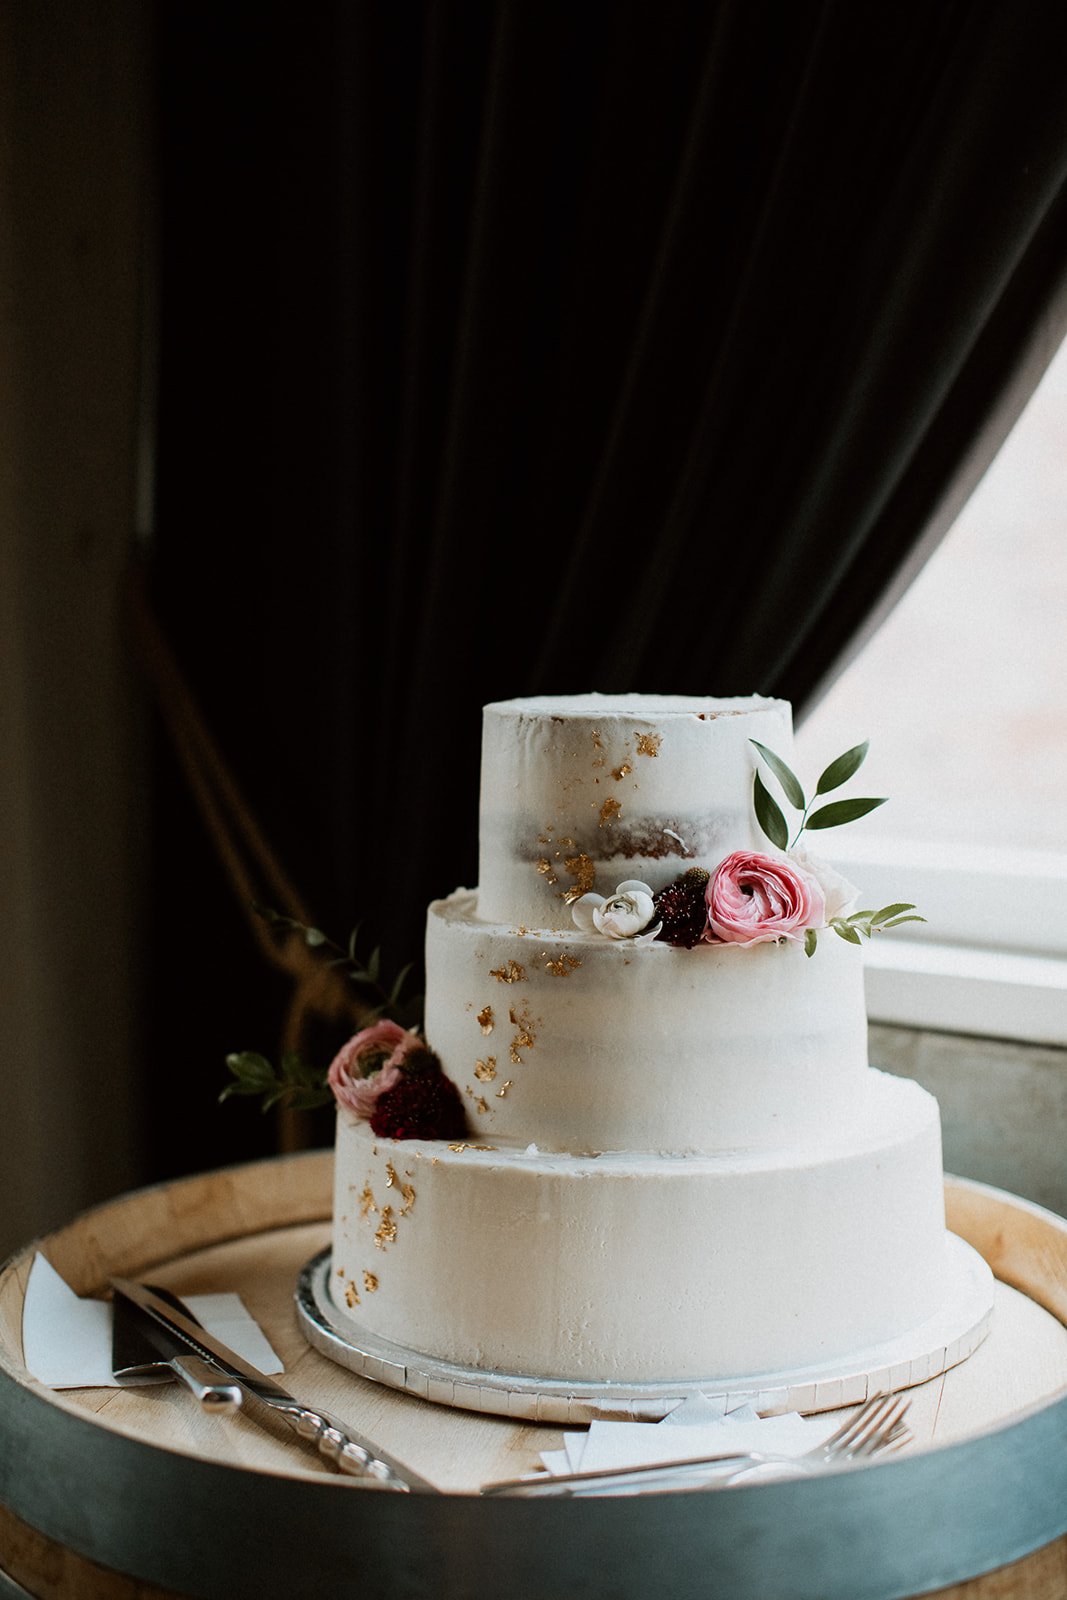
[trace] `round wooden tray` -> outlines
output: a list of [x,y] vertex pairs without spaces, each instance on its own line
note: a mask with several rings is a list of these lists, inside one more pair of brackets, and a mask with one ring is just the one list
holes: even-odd
[[[559,1447],[561,1430],[434,1405],[359,1379],[307,1346],[298,1328],[292,1295],[302,1263],[329,1242],[331,1154],[315,1152],[199,1176],[140,1192],[94,1210],[8,1261],[0,1275],[0,1594],[12,1592],[3,1574],[35,1596],[265,1597],[310,1594],[432,1597],[436,1600],[514,1593],[528,1600],[578,1593],[586,1600],[646,1600],[653,1594],[785,1600],[890,1600],[935,1592],[947,1600],[1065,1600],[1067,1585],[1067,1221],[1002,1192],[958,1179],[945,1180],[950,1226],[989,1260],[998,1280],[992,1332],[966,1363],[910,1391],[915,1444],[899,1456],[817,1479],[756,1483],[719,1493],[693,1492],[567,1501],[491,1501],[476,1496],[480,1483],[535,1469],[539,1451]],[[333,1474],[317,1457],[257,1430],[245,1419],[207,1417],[178,1386],[141,1390],[48,1391],[21,1364],[22,1295],[37,1247],[79,1294],[99,1294],[109,1275],[147,1275],[181,1293],[236,1290],[285,1362],[287,1386],[373,1437],[446,1491],[440,1498],[381,1494]]]

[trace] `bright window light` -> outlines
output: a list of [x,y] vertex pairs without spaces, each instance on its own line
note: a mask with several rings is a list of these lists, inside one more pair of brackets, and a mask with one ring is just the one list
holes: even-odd
[[833,757],[869,737],[871,754],[842,794],[888,796],[888,803],[852,824],[815,836],[815,849],[838,864],[861,890],[865,905],[913,901],[928,920],[873,938],[866,954],[869,1015],[883,1024],[1067,1046],[1067,699],[1067,351],[1065,344],[950,532],[880,628],[798,730],[796,768],[809,786]]
[[[850,849],[890,839],[969,848],[1067,853],[1067,348],[1065,343],[954,526],[880,629],[807,719],[797,735],[797,774],[812,781],[831,758],[868,737],[871,753],[846,793],[890,796],[887,804],[840,832]],[[832,834],[818,842],[830,854]]]

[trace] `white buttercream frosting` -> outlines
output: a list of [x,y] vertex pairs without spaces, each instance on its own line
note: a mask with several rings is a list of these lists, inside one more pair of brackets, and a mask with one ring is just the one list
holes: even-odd
[[[560,931],[572,926],[569,897],[591,887],[608,896],[623,879],[641,880],[656,890],[690,865],[713,866],[733,849],[763,847],[751,804],[756,738],[788,761],[792,753],[791,713],[787,703],[757,696],[727,699],[638,695],[610,696],[589,695],[496,702],[484,708],[478,875],[483,918]],[[594,869],[596,885],[582,876]]]
[[366,1330],[443,1360],[512,1374],[626,1383],[738,1376],[831,1361],[925,1321],[938,1306],[945,1263],[939,1115],[933,1098],[912,1082],[870,1073],[866,1112],[840,1133],[774,1155],[658,1156],[621,1153],[592,1157],[378,1139],[347,1113],[339,1114],[334,1265],[339,1305],[349,1284],[360,1300],[347,1313]]
[[827,933],[810,959],[797,943],[677,949],[659,942],[640,947],[576,930],[550,935],[481,922],[476,893],[461,891],[429,908],[427,939],[426,1031],[447,1072],[464,1094],[477,1138],[534,1140],[542,1149],[681,1151],[782,1148],[823,1131],[829,1111],[840,1120],[857,1110],[866,1087],[867,1040],[862,951]]
[[[566,1381],[654,1382],[753,1375],[836,1361],[923,1323],[941,1304],[945,1241],[938,1103],[919,1086],[869,1068],[861,951],[825,930],[810,957],[800,942],[674,947],[656,940],[646,898],[694,864],[711,870],[733,850],[771,850],[752,818],[753,738],[791,760],[791,709],[780,700],[581,696],[495,703],[484,710],[480,882],[428,908],[425,1036],[465,1100],[471,1133],[456,1143],[380,1139],[346,1109],[338,1117],[332,1286],[340,1315],[361,1330],[460,1366]],[[826,879],[835,906],[846,904],[852,886]],[[632,900],[603,911],[619,889]]]

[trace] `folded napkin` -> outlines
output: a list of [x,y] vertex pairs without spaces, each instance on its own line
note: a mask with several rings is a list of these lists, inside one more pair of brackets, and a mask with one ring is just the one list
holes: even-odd
[[[658,1423],[593,1420],[587,1432],[565,1433],[563,1450],[541,1452],[542,1464],[551,1475],[653,1465],[673,1460],[692,1460],[728,1451],[741,1453],[755,1450],[797,1457],[819,1445],[837,1429],[838,1419],[825,1416],[806,1418],[795,1412],[761,1417],[749,1402],[725,1411],[725,1400],[696,1394],[688,1398]],[[760,1468],[761,1475],[787,1475],[792,1469],[785,1464]],[[633,1486],[617,1492],[633,1493]]]
[[[24,1300],[22,1326],[23,1352],[26,1367],[37,1380],[51,1388],[118,1387],[111,1372],[111,1338],[112,1310],[110,1302],[76,1296],[43,1255],[37,1253],[32,1264]],[[280,1373],[285,1368],[236,1293],[183,1296],[191,1312],[208,1331],[265,1374]],[[145,1385],[166,1379],[146,1376]]]

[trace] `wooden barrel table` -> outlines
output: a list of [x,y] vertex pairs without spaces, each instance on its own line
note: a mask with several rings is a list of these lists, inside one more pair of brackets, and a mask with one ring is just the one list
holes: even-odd
[[[706,1600],[893,1600],[927,1593],[948,1600],[1067,1600],[1067,1221],[1001,1191],[956,1178],[945,1180],[950,1226],[986,1257],[998,1280],[991,1333],[967,1362],[910,1391],[914,1443],[898,1455],[817,1478],[756,1482],[725,1490],[541,1500],[481,1498],[481,1483],[534,1470],[542,1450],[559,1448],[563,1430],[442,1407],[356,1377],[307,1346],[297,1323],[292,1295],[302,1266],[328,1243],[332,1154],[311,1152],[183,1179],[104,1204],[16,1255],[0,1271],[0,1595],[137,1600],[184,1596],[238,1600],[311,1595],[442,1600],[553,1600],[573,1592],[584,1600]],[[26,1282],[38,1249],[79,1295],[101,1295],[110,1275],[148,1277],[182,1294],[237,1291],[284,1362],[286,1386],[370,1436],[444,1490],[440,1495],[391,1495],[340,1476],[317,1456],[256,1429],[245,1417],[210,1417],[180,1386],[52,1391],[35,1382],[22,1363],[21,1318]]]

